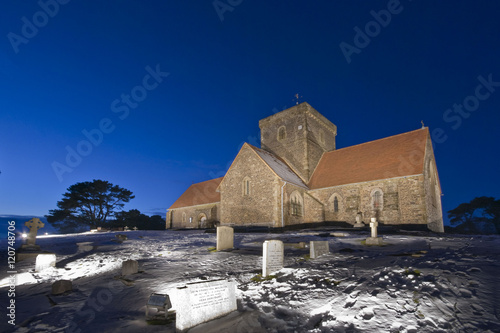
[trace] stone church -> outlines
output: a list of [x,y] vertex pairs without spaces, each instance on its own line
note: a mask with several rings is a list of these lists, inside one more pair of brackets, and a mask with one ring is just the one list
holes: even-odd
[[299,224],[323,222],[346,222],[353,225],[358,221],[368,223],[373,216],[382,224],[401,224],[426,225],[432,231],[443,232],[443,224],[441,202],[441,190],[433,150],[428,128],[424,128],[336,150],[337,127],[305,102],[258,121],[261,132],[261,149],[245,142],[224,177],[193,184],[172,204],[167,213],[167,228],[204,228],[216,225],[237,226],[266,226],[276,228]]

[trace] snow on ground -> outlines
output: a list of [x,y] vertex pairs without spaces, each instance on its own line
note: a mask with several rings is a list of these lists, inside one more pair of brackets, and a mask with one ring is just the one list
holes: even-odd
[[[5,314],[0,325],[0,332],[175,332],[175,322],[162,320],[146,321],[145,312],[147,300],[152,292],[174,294],[175,289],[189,282],[225,278],[237,281],[238,311],[191,329],[192,333],[231,332],[500,332],[500,236],[398,235],[384,236],[385,247],[369,247],[362,244],[368,232],[352,232],[346,237],[325,237],[325,230],[288,232],[280,234],[235,234],[235,250],[226,252],[214,252],[209,250],[216,242],[215,234],[198,231],[140,231],[120,232],[129,238],[120,244],[112,232],[38,237],[37,242],[43,249],[57,254],[57,265],[40,273],[34,273],[34,259],[17,263],[16,312],[16,327],[9,326]],[[263,240],[280,239],[285,242],[285,268],[268,281],[251,280],[261,272]],[[311,240],[329,240],[331,253],[314,260],[308,258],[309,248],[299,248],[298,243]],[[6,253],[1,253],[0,296],[3,312],[8,301],[8,274]],[[73,292],[58,296],[51,295],[51,283],[59,279],[70,279],[73,283]],[[130,259],[139,260],[139,273],[120,279],[121,262]],[[77,247],[79,242],[91,242],[91,247]]]

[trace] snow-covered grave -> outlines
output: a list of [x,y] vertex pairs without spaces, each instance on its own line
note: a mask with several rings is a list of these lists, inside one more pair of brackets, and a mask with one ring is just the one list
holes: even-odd
[[[8,324],[6,319],[0,322],[0,332],[125,332],[176,332],[175,316],[162,313],[145,318],[146,306],[151,293],[172,295],[172,308],[169,312],[179,311],[173,297],[177,288],[191,283],[221,279],[236,281],[237,311],[191,328],[189,333],[243,332],[499,332],[500,236],[477,236],[424,234],[384,235],[385,246],[364,246],[364,241],[370,234],[364,230],[352,231],[344,237],[324,237],[319,235],[333,230],[316,231],[312,230],[287,232],[279,234],[246,233],[234,235],[235,250],[228,252],[209,251],[216,241],[216,234],[199,231],[137,231],[129,234],[129,241],[117,243],[113,232],[38,236],[37,244],[57,255],[57,266],[37,273],[33,270],[35,258],[16,263],[15,310],[15,328]],[[283,268],[267,278],[257,278],[261,272],[263,242],[271,239],[283,241],[285,246]],[[298,242],[329,240],[331,254],[308,260],[309,248],[300,248]],[[7,266],[6,251],[1,251],[0,300],[6,302],[10,281]],[[120,278],[122,261],[137,260],[141,267],[139,273]],[[59,280],[72,281],[72,289],[52,296],[52,283]],[[79,251],[76,243],[92,242],[94,250],[86,252]]]
[[310,241],[310,258],[313,259],[317,258],[323,255],[328,254],[330,253],[329,249],[329,245],[328,241]]

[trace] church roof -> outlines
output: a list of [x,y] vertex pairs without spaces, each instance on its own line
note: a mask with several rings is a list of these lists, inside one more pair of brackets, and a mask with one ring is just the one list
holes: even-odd
[[420,174],[424,173],[424,162],[426,145],[429,134],[428,127],[417,130],[377,140],[329,152],[324,153],[313,174],[308,184],[310,189],[315,189],[383,179]]
[[215,191],[224,177],[214,179],[198,183],[192,184],[172,205],[169,209],[173,209],[178,208],[199,205],[220,202],[220,193]]
[[294,184],[302,187],[307,188],[307,186],[300,178],[297,174],[293,172],[291,168],[283,161],[273,154],[249,144],[247,145],[252,148],[267,165],[273,170],[276,175],[286,182]]

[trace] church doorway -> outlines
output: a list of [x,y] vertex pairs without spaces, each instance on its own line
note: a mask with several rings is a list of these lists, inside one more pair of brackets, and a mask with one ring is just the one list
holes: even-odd
[[207,216],[203,213],[201,213],[198,217],[198,227],[201,228],[207,228]]

